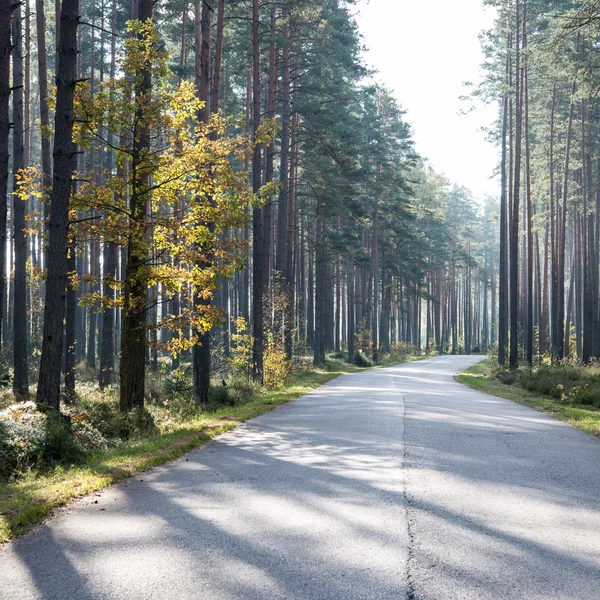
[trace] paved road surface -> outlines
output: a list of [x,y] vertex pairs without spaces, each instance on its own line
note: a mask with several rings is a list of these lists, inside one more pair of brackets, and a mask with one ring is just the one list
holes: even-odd
[[535,599],[600,600],[600,443],[581,432],[527,408],[461,387],[451,375],[479,360],[475,357],[441,357],[396,367],[344,376],[299,400],[251,422],[181,460],[91,498],[46,523],[35,532],[0,549],[0,597],[8,599],[262,599],[366,600]]

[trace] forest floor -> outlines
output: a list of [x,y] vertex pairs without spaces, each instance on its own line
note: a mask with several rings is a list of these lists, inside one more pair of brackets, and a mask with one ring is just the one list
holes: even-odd
[[[525,367],[521,367],[516,377],[503,381],[502,376],[505,371],[499,371],[496,358],[489,358],[456,375],[457,381],[479,391],[507,399],[537,410],[583,430],[589,434],[600,438],[600,407],[578,402],[576,396],[572,398],[567,394],[562,393],[560,398],[547,394],[532,391],[524,387],[523,383],[528,384],[530,373]],[[569,388],[577,390],[582,388],[586,385],[587,367],[573,366],[566,369],[556,369],[555,372],[561,382],[555,385],[561,389]],[[518,375],[525,375],[524,379]]]
[[57,466],[50,471],[42,472],[33,470],[7,483],[0,483],[0,543],[28,532],[58,509],[84,496],[98,492],[121,480],[133,477],[147,470],[175,459],[207,443],[217,435],[233,429],[243,422],[268,412],[315,389],[342,374],[353,373],[389,366],[393,364],[422,359],[426,356],[407,355],[402,358],[384,358],[379,365],[367,368],[356,367],[334,358],[327,359],[327,370],[313,369],[300,371],[292,382],[278,390],[270,391],[262,389],[246,401],[232,406],[224,406],[214,410],[197,413],[190,418],[171,425],[170,430],[130,440],[114,448],[98,450],[88,454],[83,464],[71,466]]

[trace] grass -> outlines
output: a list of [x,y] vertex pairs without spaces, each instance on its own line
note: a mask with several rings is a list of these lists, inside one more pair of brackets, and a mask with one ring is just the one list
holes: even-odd
[[456,378],[459,382],[479,391],[511,400],[539,411],[572,425],[600,439],[600,408],[580,404],[570,401],[560,400],[551,396],[537,393],[534,394],[521,386],[518,378],[512,383],[504,383],[495,376],[496,362],[492,357],[458,374]]
[[[53,513],[56,509],[88,494],[100,491],[121,480],[135,476],[151,468],[173,460],[206,443],[216,436],[305,394],[342,374],[364,371],[365,369],[334,360],[327,371],[301,371],[293,383],[277,391],[263,391],[244,404],[224,407],[210,413],[203,413],[188,421],[178,424],[174,430],[129,442],[119,447],[91,453],[84,466],[66,468],[58,467],[48,473],[31,472],[15,481],[0,484],[0,543],[27,532]],[[384,360],[376,369],[401,362],[421,359],[426,356],[396,357]]]

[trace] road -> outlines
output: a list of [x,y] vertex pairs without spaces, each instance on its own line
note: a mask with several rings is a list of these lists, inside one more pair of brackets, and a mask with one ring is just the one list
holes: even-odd
[[250,422],[184,458],[87,499],[45,523],[34,532],[0,548],[0,597],[4,599],[237,599],[368,600],[533,599],[598,600],[600,596],[600,443],[582,432],[522,406],[468,389],[455,382],[452,375],[480,360],[476,357],[440,357],[384,369],[345,375],[298,400]]

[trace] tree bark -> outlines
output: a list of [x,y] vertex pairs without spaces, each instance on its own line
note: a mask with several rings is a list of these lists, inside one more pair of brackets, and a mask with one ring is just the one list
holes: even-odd
[[[253,379],[262,383],[263,379],[264,335],[263,324],[264,260],[263,249],[264,245],[262,220],[263,212],[261,208],[255,207],[253,211],[252,219],[253,239],[253,263],[252,267],[253,281],[252,329],[253,333],[252,372]],[[252,0],[252,87],[253,109],[252,114],[254,139],[256,139],[261,121],[260,66],[260,7],[259,0]],[[258,193],[261,187],[261,146],[256,146],[252,160],[252,185],[254,194]]]
[[[27,398],[29,394],[28,359],[28,342],[26,269],[27,255],[26,213],[26,202],[13,194],[13,224],[15,261],[14,270],[13,331],[14,336],[13,345],[14,373],[13,390],[17,398]],[[22,17],[20,4],[15,6],[12,25],[13,51],[13,175],[14,185],[13,189],[17,189],[20,176],[25,166],[23,103]]]
[[516,99],[515,114],[515,153],[514,168],[512,221],[510,227],[510,342],[509,363],[510,369],[516,369],[518,365],[518,347],[519,287],[518,283],[519,275],[519,212],[520,190],[521,162],[522,128],[522,87],[521,83],[522,73],[520,66],[520,18],[519,1],[517,0],[516,5],[515,74],[515,95]]
[[[195,54],[196,76],[196,93],[198,98],[205,103],[198,117],[199,121],[207,123],[210,115],[210,63],[211,41],[210,33],[212,5],[206,0],[197,0],[195,7]],[[203,405],[208,402],[211,370],[211,343],[210,330],[196,332],[198,341],[193,348],[193,373],[195,397],[197,403]],[[211,300],[195,292],[194,303],[199,310],[208,310],[211,304]],[[200,268],[204,269],[210,266],[207,262],[201,262]]]
[[72,182],[74,147],[72,140],[74,95],[77,70],[77,31],[79,20],[79,0],[63,0],[61,15],[61,34],[59,44],[59,61],[57,75],[57,99],[55,116],[54,159],[53,183],[50,204],[47,279],[44,313],[44,329],[37,395],[38,403],[46,404],[58,410],[60,405],[60,383],[67,276],[67,254],[69,219],[69,204]]
[[[524,64],[524,73],[525,133],[526,173],[527,247],[527,311],[525,345],[525,353],[528,364],[532,367],[533,361],[534,330],[533,315],[533,268],[534,264],[533,249],[533,233],[532,229],[533,219],[533,214],[531,194],[530,142],[529,135],[529,108],[528,69],[528,65]],[[523,44],[526,49],[527,46],[526,21],[524,17],[523,28]]]
[[[147,315],[147,276],[145,272],[145,264],[148,259],[147,236],[149,177],[150,127],[145,112],[145,105],[151,94],[151,64],[145,63],[136,79],[135,99],[136,107],[136,129],[133,133],[132,157],[131,164],[130,224],[124,291],[123,324],[123,333],[120,376],[120,409],[124,412],[144,405],[145,387],[145,361],[147,341],[146,319]],[[138,19],[143,23],[153,18],[153,0],[139,0],[138,11]]]
[[40,104],[41,152],[41,157],[42,179],[44,194],[43,199],[43,212],[46,224],[48,219],[49,205],[49,198],[52,182],[51,148],[50,137],[50,128],[48,99],[47,62],[46,37],[46,22],[44,4],[44,0],[36,0],[36,21],[38,64],[38,80]]
[[10,85],[11,26],[13,5],[12,0],[0,0],[0,336],[3,336],[5,316],[4,310],[5,284],[7,214],[8,171],[9,157],[9,133],[10,129],[9,108],[11,90]]

